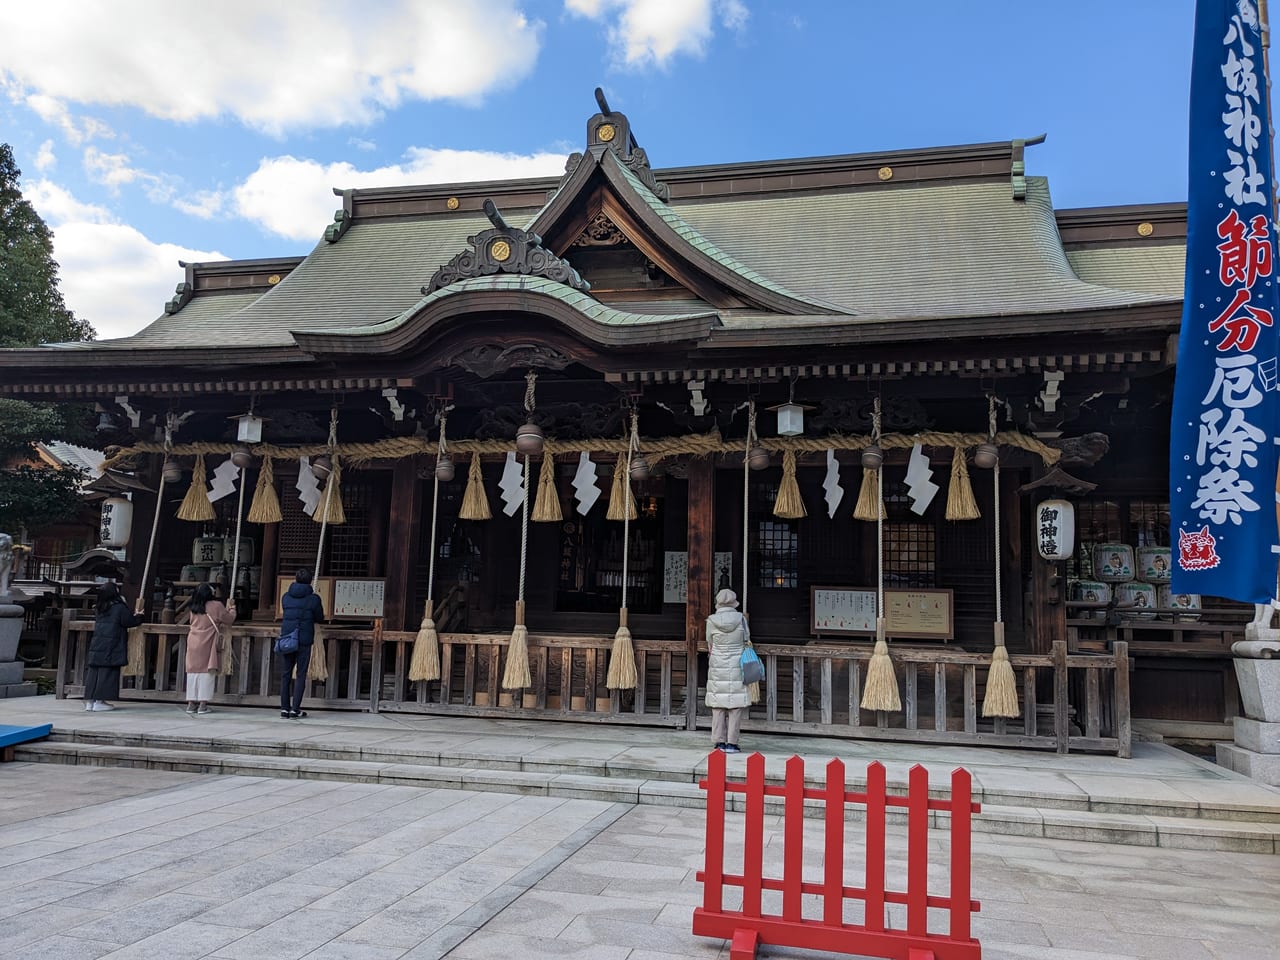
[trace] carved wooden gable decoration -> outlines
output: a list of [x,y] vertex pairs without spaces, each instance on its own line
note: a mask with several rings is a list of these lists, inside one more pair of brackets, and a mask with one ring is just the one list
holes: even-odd
[[542,247],[542,239],[538,234],[510,226],[491,200],[485,199],[483,208],[493,227],[467,238],[472,249],[462,251],[437,270],[422,292],[428,294],[463,279],[506,273],[543,277],[583,291],[589,290],[589,285],[569,263]]
[[[637,144],[626,114],[611,111],[601,88],[597,87],[594,95],[601,110],[587,121],[587,142],[589,147],[600,145],[612,151],[622,165],[626,167],[662,201],[669,202],[670,190],[668,186],[657,181],[650,166],[646,151]],[[572,153],[566,163],[566,174],[571,174],[583,159],[583,153]]]

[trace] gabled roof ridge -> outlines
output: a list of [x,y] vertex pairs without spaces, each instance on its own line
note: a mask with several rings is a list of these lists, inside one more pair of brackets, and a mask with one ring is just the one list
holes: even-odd
[[654,213],[660,217],[694,247],[753,285],[767,289],[800,303],[834,313],[852,315],[853,311],[844,306],[817,298],[795,293],[779,283],[770,279],[719,248],[715,243],[693,227],[671,206],[658,198],[624,165],[617,162],[617,169]]

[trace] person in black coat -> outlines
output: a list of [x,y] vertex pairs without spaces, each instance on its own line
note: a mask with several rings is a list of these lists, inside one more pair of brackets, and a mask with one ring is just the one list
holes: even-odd
[[281,599],[282,615],[280,633],[283,638],[295,630],[298,634],[297,651],[279,654],[281,675],[280,698],[281,702],[280,713],[282,718],[298,719],[307,716],[300,708],[307,682],[307,673],[315,637],[315,625],[324,623],[326,618],[322,600],[311,588],[312,572],[305,568],[298,571],[292,584]]
[[109,701],[119,698],[121,668],[128,663],[127,631],[143,623],[144,617],[130,613],[115,583],[105,583],[98,588],[94,631],[89,645],[83,697],[86,711],[107,711],[115,708]]

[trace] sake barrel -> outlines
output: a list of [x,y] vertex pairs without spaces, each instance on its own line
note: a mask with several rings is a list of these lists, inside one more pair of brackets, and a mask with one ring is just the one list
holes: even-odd
[[1095,579],[1109,583],[1123,583],[1134,579],[1135,575],[1134,550],[1128,544],[1103,543],[1093,546],[1093,570]]
[[204,582],[208,580],[209,576],[209,567],[200,565],[189,565],[181,567],[180,579],[185,582]]
[[[1111,585],[1107,583],[1098,581],[1075,581],[1072,593],[1072,599],[1079,601],[1093,603],[1108,603],[1111,598]],[[1105,620],[1105,610],[1078,610],[1078,616],[1083,619],[1098,620]]]
[[1139,581],[1131,581],[1116,585],[1116,597],[1118,605],[1131,605],[1129,609],[1120,610],[1121,616],[1126,619],[1153,620],[1156,616],[1154,612],[1157,602],[1155,586]]
[[[246,536],[240,536],[240,550],[238,560],[241,567],[252,565],[254,558],[254,541]],[[222,559],[229,564],[235,560],[236,537],[232,535],[224,538],[224,546]]]
[[[1180,621],[1195,621],[1200,619],[1199,613],[1190,613],[1184,614],[1180,611],[1199,611],[1201,607],[1201,594],[1173,594],[1169,585],[1160,584],[1157,591],[1158,605],[1162,608],[1168,608],[1179,611],[1177,618]],[[1174,620],[1173,614],[1160,614],[1160,620]]]
[[192,564],[209,565],[222,562],[224,558],[224,537],[203,536],[193,539],[192,558]]
[[1158,584],[1167,583],[1171,580],[1171,548],[1166,546],[1149,546],[1138,548],[1136,552],[1137,557],[1136,578],[1145,582]]

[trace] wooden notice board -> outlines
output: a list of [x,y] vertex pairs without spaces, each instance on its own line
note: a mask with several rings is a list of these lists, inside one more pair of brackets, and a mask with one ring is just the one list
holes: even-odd
[[[384,616],[385,578],[333,577],[316,577],[311,585],[316,594],[320,595],[328,620],[371,620]],[[281,576],[277,578],[276,599],[276,619],[282,618],[281,597],[295,581],[293,577]]]
[[[886,634],[889,638],[949,640],[954,638],[953,591],[949,589],[915,589],[885,588],[885,606]],[[816,636],[839,635],[874,635],[876,618],[876,589],[863,587],[827,587],[813,586],[811,590],[811,633]]]

